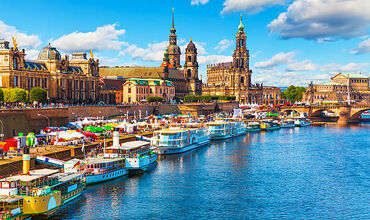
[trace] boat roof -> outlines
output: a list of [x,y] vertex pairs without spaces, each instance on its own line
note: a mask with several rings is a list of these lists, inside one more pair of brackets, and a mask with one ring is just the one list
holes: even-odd
[[59,170],[51,169],[37,169],[39,170],[34,170],[30,171],[31,176],[46,176],[54,174],[59,173]]
[[105,163],[114,162],[122,160],[124,160],[124,158],[109,158],[91,157],[92,158],[88,158],[87,161],[89,164],[96,163]]
[[18,181],[29,182],[40,178],[41,177],[45,176],[49,176],[59,172],[59,170],[47,169],[37,169],[39,170],[34,170],[30,171],[30,175],[17,175],[4,178],[0,180],[0,182],[3,181]]
[[139,148],[145,146],[150,145],[150,142],[144,141],[130,141],[132,142],[127,142],[122,144],[121,147],[121,149],[132,149]]
[[0,196],[0,202],[11,203],[18,201],[23,199],[23,197],[17,196]]
[[82,173],[58,173],[52,176],[59,178],[58,179],[58,181],[64,183],[62,182],[67,182],[78,177],[82,175]]

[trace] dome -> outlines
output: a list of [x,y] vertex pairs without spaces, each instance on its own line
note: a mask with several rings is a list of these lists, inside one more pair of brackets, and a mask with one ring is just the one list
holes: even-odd
[[180,47],[176,45],[170,45],[166,48],[168,49],[168,53],[171,54],[181,54]]
[[61,56],[59,52],[56,48],[51,46],[49,42],[49,45],[43,48],[40,52],[38,56],[38,60],[60,60],[61,58]]
[[187,46],[187,50],[191,50],[189,49],[193,50],[197,47],[195,45],[192,41],[192,39],[191,39]]
[[242,23],[242,14],[240,17],[240,23],[238,27],[239,31],[242,32],[243,32],[244,28],[244,25]]

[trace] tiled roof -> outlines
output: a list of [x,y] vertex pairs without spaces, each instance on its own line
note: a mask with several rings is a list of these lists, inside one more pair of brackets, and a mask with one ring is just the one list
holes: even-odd
[[26,69],[31,70],[29,71],[36,70],[34,71],[38,70],[41,71],[39,70],[47,71],[47,68],[45,64],[44,63],[40,63],[27,61],[26,60],[25,65]]
[[160,79],[163,72],[163,68],[161,67],[110,67],[108,68],[100,68],[99,72],[101,77],[116,76],[120,76],[127,79],[130,78],[149,78],[154,79],[152,78]]

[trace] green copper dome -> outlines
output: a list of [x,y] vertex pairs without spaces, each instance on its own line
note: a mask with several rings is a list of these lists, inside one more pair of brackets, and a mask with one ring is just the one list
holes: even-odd
[[240,17],[240,23],[238,27],[239,31],[242,32],[243,32],[244,28],[244,25],[242,23],[242,14]]

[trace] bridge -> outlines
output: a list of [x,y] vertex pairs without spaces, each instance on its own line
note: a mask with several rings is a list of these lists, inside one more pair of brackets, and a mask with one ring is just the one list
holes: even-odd
[[285,106],[281,107],[281,111],[284,112],[289,112],[293,111],[301,113],[305,113],[310,117],[318,117],[322,116],[322,112],[324,111],[328,111],[333,112],[339,117],[338,122],[338,123],[342,124],[355,123],[359,123],[359,120],[362,113],[368,110],[370,110],[370,105],[363,105],[359,104],[359,105],[355,104],[357,105],[331,105],[309,106]]

